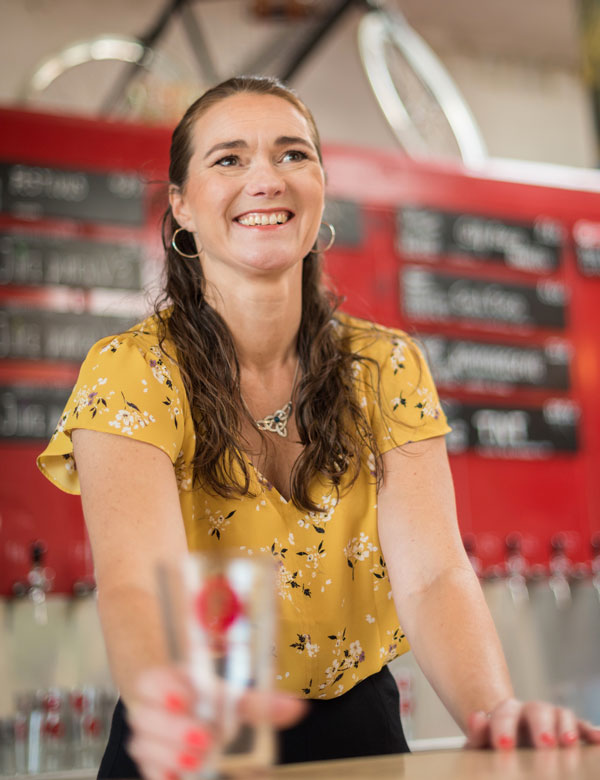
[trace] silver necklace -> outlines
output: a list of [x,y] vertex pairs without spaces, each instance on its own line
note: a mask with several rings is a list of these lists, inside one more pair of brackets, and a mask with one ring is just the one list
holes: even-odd
[[[254,420],[255,424],[260,430],[277,434],[282,437],[286,438],[288,434],[287,425],[293,406],[291,398],[282,408],[259,420]],[[299,359],[298,359],[292,385],[291,394],[293,399],[293,396],[299,369]],[[242,396],[242,401],[248,412],[252,415],[245,401]]]

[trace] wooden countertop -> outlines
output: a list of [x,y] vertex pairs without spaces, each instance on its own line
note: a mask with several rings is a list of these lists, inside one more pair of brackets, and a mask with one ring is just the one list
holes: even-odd
[[598,780],[600,776],[600,746],[578,746],[568,749],[546,749],[542,750],[522,749],[508,752],[463,750],[444,750],[402,755],[289,765],[273,769],[269,777],[285,780],[548,780]]

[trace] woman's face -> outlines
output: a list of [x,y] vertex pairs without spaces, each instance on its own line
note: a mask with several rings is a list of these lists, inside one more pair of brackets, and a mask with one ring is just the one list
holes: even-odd
[[281,97],[243,93],[225,99],[211,107],[196,122],[192,129],[192,156],[189,164],[187,180],[182,192],[172,187],[171,200],[174,215],[180,225],[195,235],[203,268],[208,277],[218,278],[219,267],[225,265],[251,274],[282,271],[293,266],[308,253],[316,240],[324,205],[324,175],[306,119],[292,104]]

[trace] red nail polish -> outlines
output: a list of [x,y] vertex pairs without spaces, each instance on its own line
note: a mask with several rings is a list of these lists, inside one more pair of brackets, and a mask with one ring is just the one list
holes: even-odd
[[507,735],[501,735],[498,740],[498,747],[502,749],[507,750],[514,748],[514,740],[511,736]]
[[165,705],[167,709],[171,712],[176,713],[181,713],[185,711],[186,707],[185,703],[183,699],[180,695],[173,693],[168,693],[165,697]]
[[200,759],[198,757],[188,753],[181,753],[178,758],[178,763],[181,768],[186,769],[194,769],[198,767],[200,763]]
[[548,732],[543,732],[540,736],[541,743],[546,746],[551,747],[556,745],[556,740],[554,736]]
[[179,774],[173,771],[167,771],[164,776],[164,780],[179,780]]
[[211,742],[211,737],[208,731],[201,729],[192,729],[185,734],[185,741],[187,745],[202,750],[206,750],[209,746]]
[[575,731],[570,731],[563,734],[562,737],[563,742],[570,745],[578,741],[578,735]]

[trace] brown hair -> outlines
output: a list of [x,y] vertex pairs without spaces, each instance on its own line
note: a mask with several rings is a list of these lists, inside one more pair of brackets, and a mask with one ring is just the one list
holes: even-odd
[[[250,474],[243,453],[242,420],[251,418],[241,399],[239,366],[232,336],[224,320],[207,302],[204,294],[205,280],[200,262],[183,262],[171,245],[172,234],[179,226],[169,206],[163,218],[163,244],[166,256],[166,281],[164,291],[156,303],[161,349],[166,338],[174,344],[196,431],[196,448],[193,462],[194,484],[222,497],[249,494]],[[339,302],[338,297],[323,287],[320,256],[312,250],[303,260],[302,291],[302,314],[297,346],[302,374],[294,398],[294,414],[303,450],[293,466],[291,477],[291,498],[298,507],[311,511],[321,510],[310,498],[309,485],[315,474],[331,481],[338,491],[343,476],[349,473],[349,485],[353,484],[359,473],[366,448],[375,455],[377,483],[382,479],[382,460],[371,429],[357,399],[352,380],[352,363],[366,359],[351,351],[343,329],[336,328],[332,319]],[[209,90],[191,105],[173,132],[169,173],[170,183],[180,188],[184,187],[192,154],[191,131],[197,119],[219,101],[240,93],[277,96],[291,103],[307,120],[320,160],[321,152],[318,132],[312,115],[296,94],[274,78],[245,76],[230,79]],[[197,251],[191,235],[183,231],[177,238],[180,251],[193,255]]]

